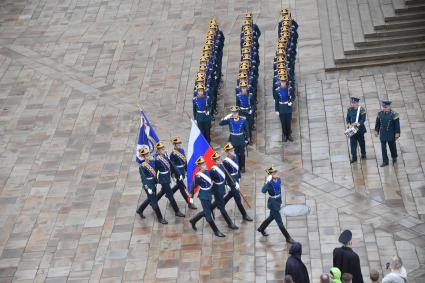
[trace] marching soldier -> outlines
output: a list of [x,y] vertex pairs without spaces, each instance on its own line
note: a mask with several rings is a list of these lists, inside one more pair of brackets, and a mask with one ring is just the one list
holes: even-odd
[[268,218],[266,218],[257,230],[259,232],[264,236],[268,236],[265,230],[270,223],[275,220],[280,230],[289,244],[294,242],[287,231],[283,223],[280,211],[282,203],[281,192],[281,188],[282,182],[280,178],[276,176],[277,170],[272,167],[265,170],[268,175],[264,184],[262,188],[262,193],[268,193],[269,195],[267,206],[270,210],[270,214]]
[[282,132],[282,141],[289,141],[293,142],[293,139],[291,133],[292,109],[292,105],[295,99],[296,98],[288,93],[287,79],[286,75],[279,75],[280,86],[276,89],[274,98],[275,100],[275,108],[276,114],[278,114],[281,122]]
[[[144,161],[139,167],[139,171],[143,187],[147,195],[147,202],[152,208],[155,212],[157,216],[159,223],[164,224],[168,224],[168,222],[163,218],[162,214],[158,205],[156,194],[156,185],[157,181],[155,167],[155,161],[149,159],[149,149],[145,148],[141,148],[139,152],[140,156],[142,157]],[[145,218],[141,209],[141,205],[137,211],[141,218]]]
[[357,133],[350,137],[351,156],[352,156],[350,163],[353,163],[357,161],[357,144],[359,144],[361,152],[361,159],[366,159],[366,154],[364,134],[366,133],[366,128],[364,124],[366,120],[366,112],[364,108],[359,106],[360,99],[356,97],[351,97],[351,107],[347,109],[347,114],[346,118],[347,128],[352,126],[358,129]]
[[171,180],[171,174],[176,172],[175,171],[174,167],[166,153],[164,144],[162,142],[158,142],[155,146],[157,153],[155,160],[155,165],[157,172],[156,171],[158,182],[162,187],[161,191],[164,191],[166,196],[169,200],[172,207],[177,217],[185,217],[185,215],[180,211],[178,206],[174,198],[172,190],[170,186]]
[[[214,201],[211,205],[211,211],[213,211],[217,206],[220,211],[229,228],[234,230],[239,229],[232,221],[225,208],[225,203],[224,198],[226,181],[231,184],[228,173],[220,159],[220,154],[215,151],[211,157],[215,163],[209,171],[211,180],[213,184],[212,188],[212,192],[214,196]],[[196,223],[204,216],[204,212],[200,212],[191,219],[192,226],[196,226]]]
[[240,108],[239,115],[245,118],[248,123],[249,134],[250,140],[252,137],[252,133],[254,121],[255,104],[255,100],[253,94],[249,93],[248,90],[248,84],[246,80],[241,80],[240,83],[240,90],[241,90],[240,94],[237,94],[236,99],[236,105]]
[[232,113],[228,115],[221,120],[219,124],[220,126],[229,125],[230,134],[229,136],[229,140],[235,149],[235,151],[239,161],[238,165],[239,165],[243,174],[245,171],[245,146],[250,141],[248,140],[249,136],[248,126],[247,122],[245,118],[239,116],[239,106],[232,106],[231,111]]
[[379,167],[386,167],[389,163],[386,146],[387,142],[391,153],[393,164],[397,162],[397,154],[396,141],[400,136],[400,127],[399,114],[391,109],[391,101],[382,101],[383,110],[379,112],[376,119],[375,130],[375,135],[380,137],[383,162]]
[[193,98],[193,115],[201,132],[206,139],[209,144],[211,140],[210,136],[211,122],[211,105],[209,100],[207,96],[205,96],[204,89],[204,84],[197,84],[197,96]]
[[229,178],[230,192],[225,196],[224,200],[225,204],[233,197],[238,208],[241,213],[244,220],[249,221],[254,221],[247,213],[242,203],[240,191],[239,192],[240,187],[239,182],[241,177],[238,162],[238,158],[235,154],[234,148],[231,143],[227,143],[223,148],[227,155],[227,156],[223,161],[223,165],[224,167],[230,175]]
[[[214,221],[211,208],[211,204],[212,196],[211,189],[213,185],[210,175],[207,169],[205,161],[203,157],[199,157],[195,162],[198,167],[199,165],[199,172],[196,173],[194,182],[193,182],[191,190],[193,192],[196,186],[200,187],[198,198],[199,196],[203,210],[201,213],[209,224],[212,229],[214,233],[217,237],[225,237],[225,235],[219,231]],[[192,227],[195,231],[197,230],[196,225],[195,217],[190,220]]]
[[176,184],[173,188],[173,195],[178,189],[182,196],[188,204],[189,209],[197,209],[194,203],[193,198],[190,197],[187,191],[184,183],[184,179],[186,175],[187,167],[187,161],[184,150],[181,146],[182,143],[179,137],[176,137],[171,140],[171,142],[174,146],[174,148],[170,154],[170,160],[174,165],[175,170],[176,168],[176,180],[177,178]]

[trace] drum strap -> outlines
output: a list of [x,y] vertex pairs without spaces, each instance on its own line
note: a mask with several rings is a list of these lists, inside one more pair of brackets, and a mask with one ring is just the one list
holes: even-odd
[[360,110],[361,107],[359,106],[357,110],[356,118],[355,123],[358,123],[359,118]]

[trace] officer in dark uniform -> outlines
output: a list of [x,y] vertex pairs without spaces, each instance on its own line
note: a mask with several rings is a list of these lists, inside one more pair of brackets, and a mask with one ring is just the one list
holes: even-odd
[[211,158],[215,163],[210,170],[210,174],[213,184],[214,202],[211,207],[213,210],[216,206],[219,209],[229,228],[234,230],[239,229],[232,221],[225,208],[225,203],[224,198],[226,190],[225,191],[226,180],[229,184],[233,184],[229,181],[230,176],[228,172],[225,168],[220,158],[220,154],[215,151]]
[[245,171],[245,147],[247,143],[248,145],[249,139],[249,133],[248,126],[247,122],[245,118],[239,116],[239,106],[232,106],[231,111],[232,113],[223,118],[218,125],[224,126],[225,125],[229,125],[230,134],[228,139],[231,143],[235,149],[235,151],[239,161],[239,167],[241,168],[241,172],[244,173]]
[[[220,159],[220,155],[218,152],[214,152],[211,158],[215,163],[209,171],[211,180],[213,184],[212,188],[212,192],[214,196],[214,201],[211,205],[212,212],[217,206],[230,229],[239,229],[232,221],[225,208],[225,204],[224,197],[226,191],[225,189],[226,181],[229,182],[229,174],[224,167]],[[196,215],[191,220],[192,227],[196,226],[196,223],[203,217],[205,213],[201,212]]]
[[[158,220],[161,224],[168,224],[168,222],[163,218],[162,214],[158,205],[156,194],[156,185],[157,181],[155,167],[155,161],[149,159],[149,149],[143,148],[138,151],[140,155],[144,161],[139,167],[139,171],[142,183],[143,188],[147,194],[147,198],[146,202],[150,205],[155,212],[157,216]],[[137,211],[141,218],[146,218],[143,214],[143,210],[141,210],[142,205]]]
[[386,167],[389,163],[387,152],[386,144],[388,144],[393,162],[393,164],[397,162],[397,154],[396,141],[400,136],[400,127],[399,114],[391,109],[391,101],[382,101],[383,110],[379,112],[376,119],[375,130],[375,135],[380,137],[381,145],[382,152],[383,162],[379,167]]
[[242,215],[244,220],[249,221],[254,221],[247,213],[242,203],[241,197],[239,189],[241,188],[239,184],[241,176],[238,163],[238,158],[235,154],[234,148],[231,143],[227,143],[223,148],[227,155],[227,157],[223,161],[223,165],[226,170],[230,174],[228,183],[230,187],[230,192],[225,196],[224,200],[225,204],[233,197],[238,208]]
[[245,117],[245,118],[248,123],[249,137],[252,138],[252,131],[254,122],[255,102],[254,95],[248,92],[248,82],[245,80],[241,80],[240,83],[240,90],[241,90],[240,94],[236,94],[236,104],[240,109],[239,113],[241,117]]
[[193,97],[193,115],[201,132],[206,139],[209,144],[211,140],[210,136],[211,122],[211,105],[209,100],[207,96],[205,96],[204,91],[205,88],[203,84],[197,84],[197,97]]
[[161,191],[164,191],[166,196],[169,200],[170,204],[175,212],[176,217],[184,217],[185,215],[181,213],[175,200],[173,194],[173,192],[170,186],[171,180],[171,173],[176,174],[174,167],[166,153],[164,144],[162,142],[158,142],[155,146],[157,153],[155,160],[155,164],[158,181],[162,188]]
[[[355,97],[351,97],[351,107],[347,109],[347,114],[346,118],[347,128],[353,126],[358,129],[357,133],[350,137],[351,156],[352,156],[350,163],[353,163],[357,161],[357,143],[359,144],[361,152],[361,159],[366,159],[366,154],[364,134],[366,133],[366,128],[364,124],[366,120],[366,112],[364,108],[359,105],[360,98]],[[359,116],[356,124],[357,113],[359,110]]]
[[289,95],[288,91],[287,82],[287,76],[282,75],[279,76],[280,86],[276,89],[275,94],[275,108],[276,114],[278,114],[281,122],[282,132],[282,141],[289,141],[293,142],[291,127],[292,117],[292,105],[295,100],[294,96]]
[[187,161],[184,150],[181,146],[182,143],[179,137],[174,137],[176,138],[171,139],[171,143],[175,146],[174,147],[170,154],[170,160],[174,165],[177,180],[175,185],[173,188],[173,193],[175,193],[178,189],[187,203],[190,209],[197,209],[194,203],[193,198],[190,197],[187,191],[184,183],[184,179],[186,175],[187,167]]
[[267,206],[270,210],[270,214],[268,218],[266,218],[257,230],[259,232],[264,236],[268,236],[265,230],[270,223],[275,220],[280,230],[288,243],[293,243],[294,241],[290,236],[285,227],[283,223],[280,211],[282,203],[281,192],[281,188],[282,182],[280,178],[276,176],[277,171],[272,167],[265,170],[268,175],[264,184],[262,188],[262,193],[268,193],[269,195]]
[[[210,175],[207,169],[205,161],[203,157],[199,157],[195,162],[198,167],[199,165],[199,172],[196,173],[194,182],[193,182],[191,190],[193,192],[198,185],[200,188],[198,197],[200,199],[203,211],[201,212],[211,227],[214,233],[218,237],[225,237],[225,235],[219,231],[213,219],[211,207],[212,194],[211,189],[213,185]],[[192,227],[195,231],[197,230],[196,226],[196,222],[192,218],[190,221]]]

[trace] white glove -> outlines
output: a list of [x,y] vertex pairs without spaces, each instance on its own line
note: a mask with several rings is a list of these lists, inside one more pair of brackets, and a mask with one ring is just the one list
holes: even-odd
[[272,179],[272,175],[268,175],[266,179],[267,182],[270,182]]
[[275,114],[278,115],[279,115],[279,112],[276,111]]
[[250,109],[249,114],[252,114],[254,112],[251,110]]
[[192,205],[194,203],[193,198],[190,198],[189,201]]
[[181,174],[179,177],[180,182],[181,181],[183,180],[183,176]]
[[151,195],[153,192],[149,187],[147,190],[149,195]]
[[228,114],[228,115],[224,117],[224,121],[225,120],[231,119],[229,118],[233,115],[232,114]]
[[240,188],[239,183],[236,182],[235,185],[235,187],[238,191]]
[[292,102],[288,102],[288,106],[292,106]]
[[210,114],[208,110],[205,114],[207,115],[205,116],[209,116]]

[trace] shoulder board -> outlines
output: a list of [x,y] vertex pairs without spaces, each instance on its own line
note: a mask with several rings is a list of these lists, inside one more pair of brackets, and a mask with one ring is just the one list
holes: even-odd
[[394,120],[399,119],[399,114],[397,112],[393,111],[393,118]]
[[243,116],[238,117],[243,120],[245,120],[247,118]]

